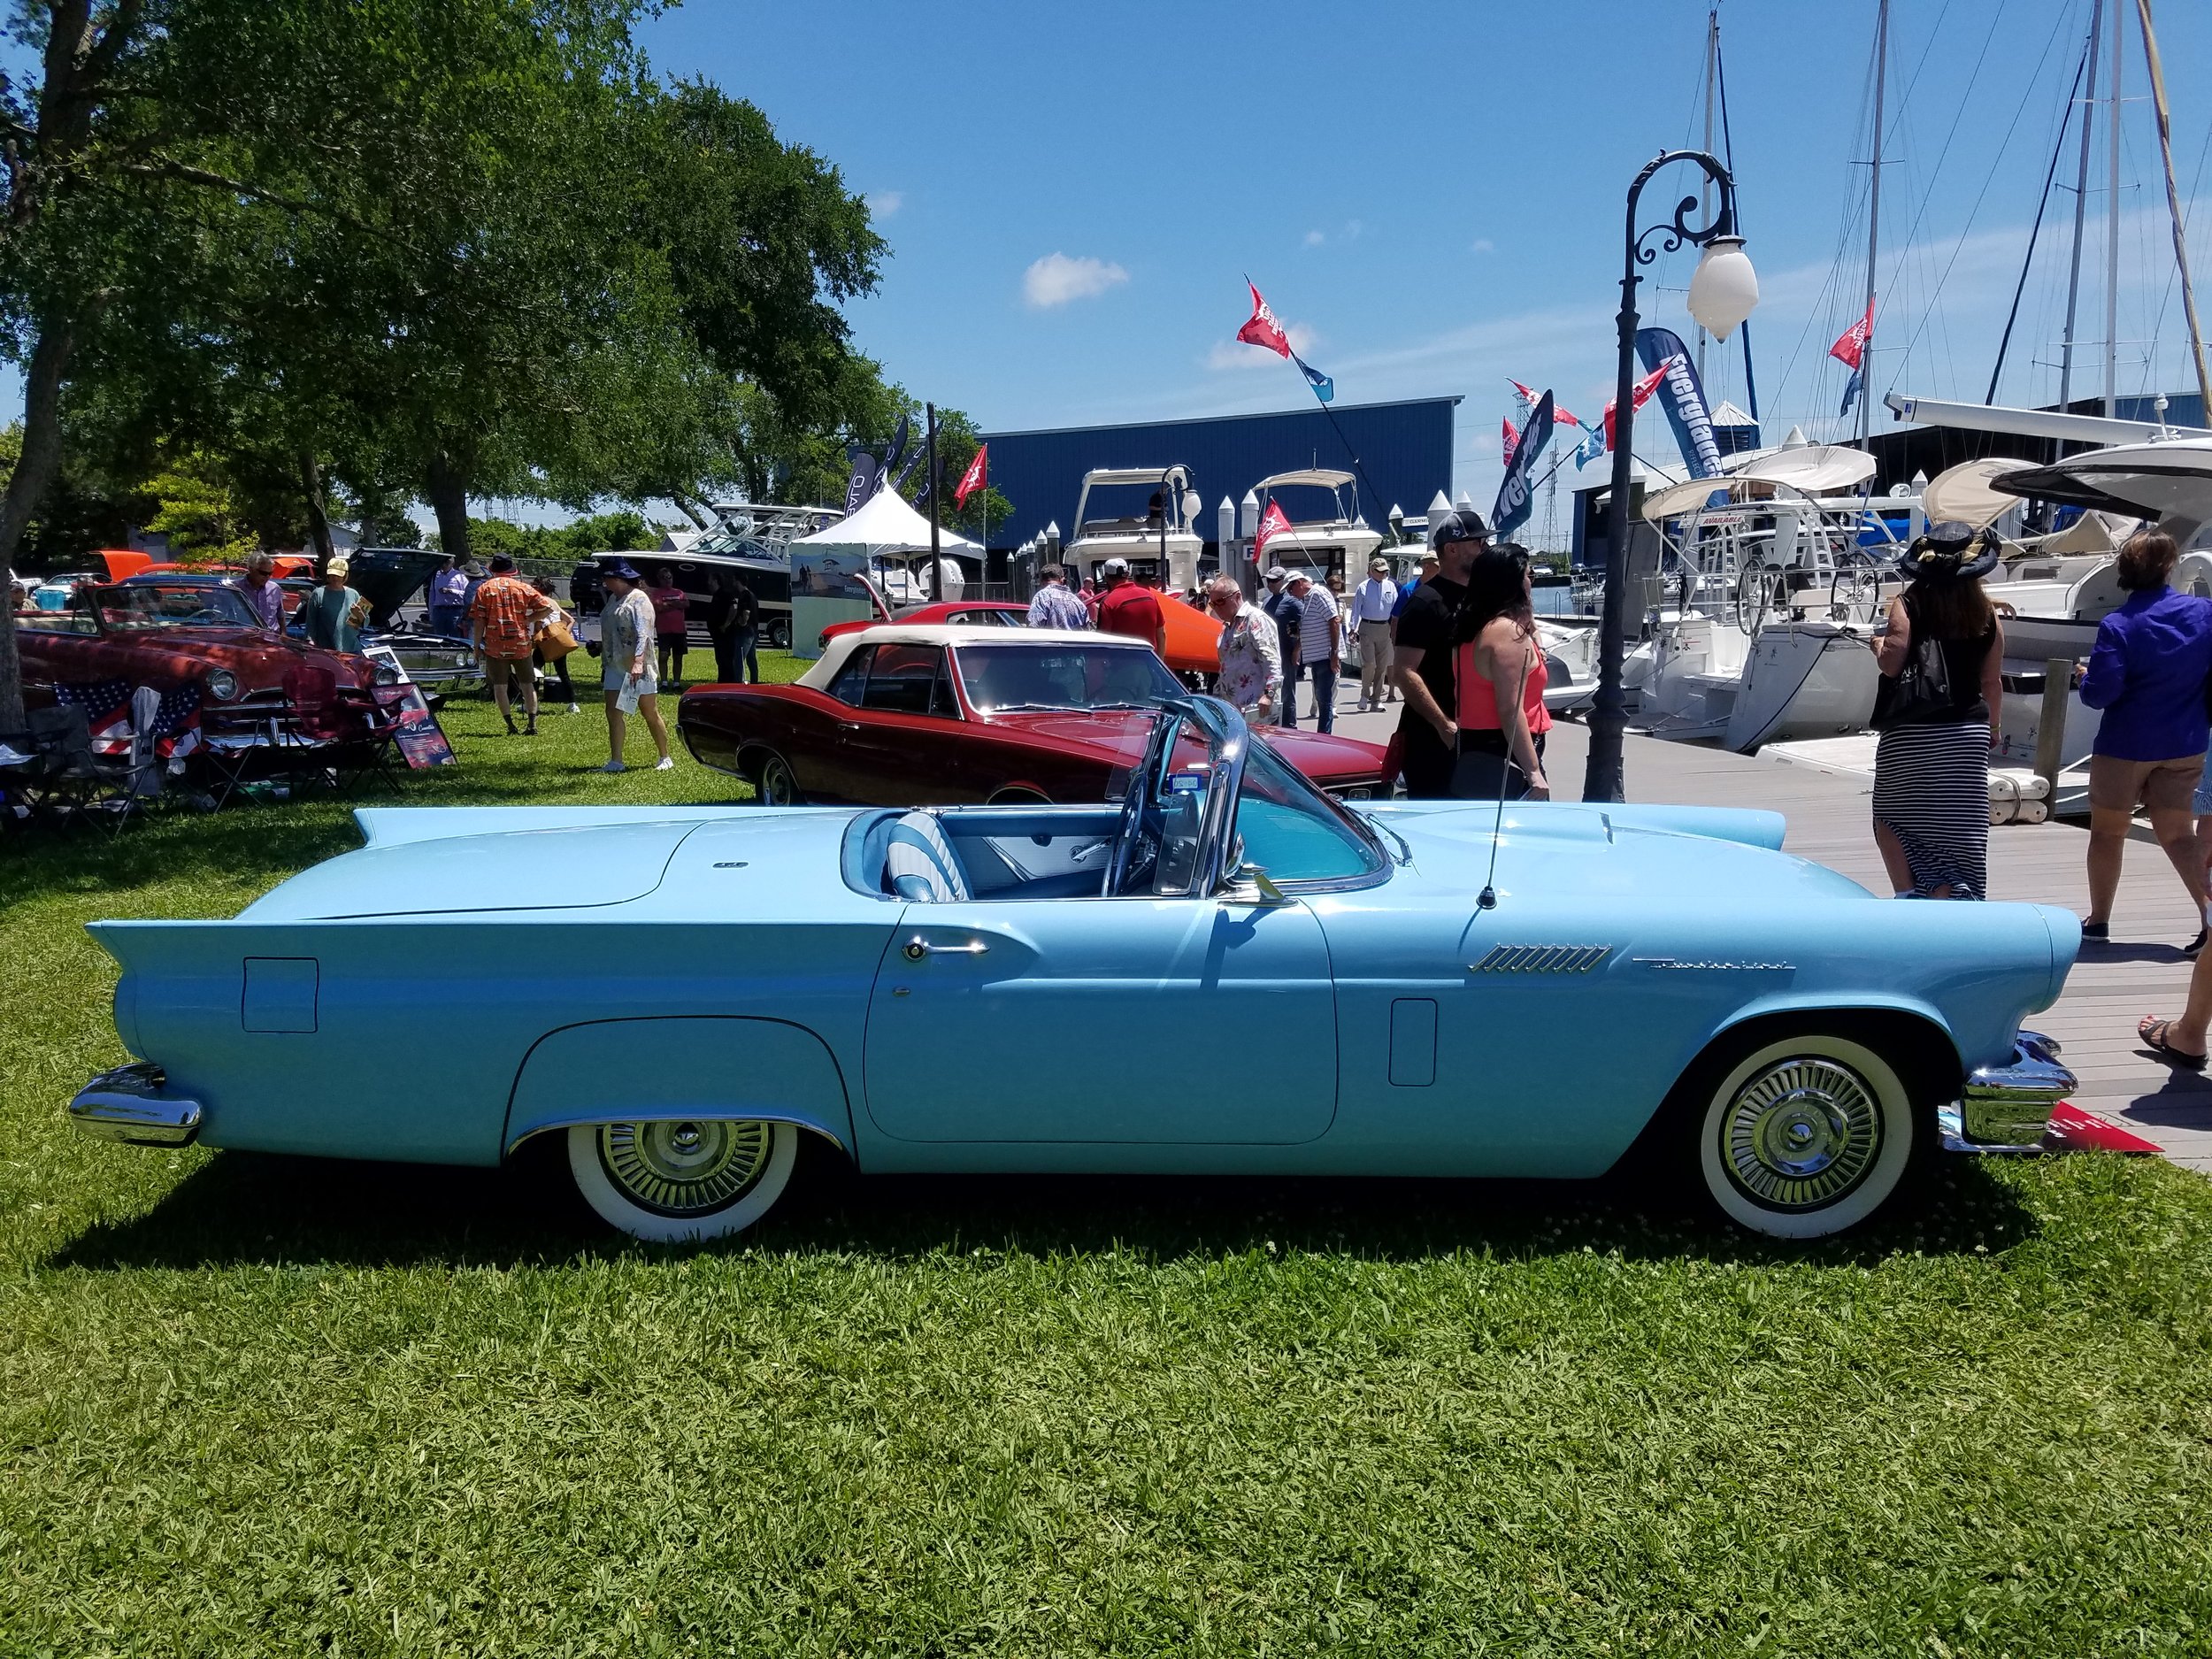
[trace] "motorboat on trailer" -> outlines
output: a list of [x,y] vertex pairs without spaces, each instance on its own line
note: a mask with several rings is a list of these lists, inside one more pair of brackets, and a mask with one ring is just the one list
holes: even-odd
[[[1164,592],[1182,593],[1195,589],[1207,572],[1200,567],[1205,540],[1199,527],[1203,503],[1191,486],[1187,467],[1179,465],[1093,469],[1084,475],[1075,513],[1076,535],[1065,544],[1061,559],[1073,580],[1099,583],[1103,562],[1115,557],[1126,560],[1134,580]],[[1141,512],[1088,517],[1094,493],[1113,492],[1116,505],[1133,505],[1136,490],[1149,491]]]

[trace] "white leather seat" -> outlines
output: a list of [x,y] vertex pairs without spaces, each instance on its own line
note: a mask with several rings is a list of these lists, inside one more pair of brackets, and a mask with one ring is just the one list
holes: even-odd
[[964,901],[972,896],[960,862],[934,816],[918,810],[904,815],[891,826],[887,838],[885,862],[885,884],[892,892],[911,902],[944,902]]

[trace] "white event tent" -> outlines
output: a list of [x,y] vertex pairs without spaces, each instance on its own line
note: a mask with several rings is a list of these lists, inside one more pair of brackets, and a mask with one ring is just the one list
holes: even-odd
[[[941,526],[939,533],[939,580],[933,592],[925,575],[931,541],[929,521],[896,493],[887,489],[879,492],[838,523],[788,543],[793,562],[794,647],[800,655],[811,655],[807,646],[826,623],[872,614],[871,607],[854,600],[813,598],[804,592],[804,569],[810,561],[829,555],[847,572],[869,571],[893,603],[936,596],[956,601],[964,595],[965,576],[956,558],[984,559],[984,548]],[[877,561],[917,554],[924,556],[918,569],[898,572],[896,580],[888,580]]]

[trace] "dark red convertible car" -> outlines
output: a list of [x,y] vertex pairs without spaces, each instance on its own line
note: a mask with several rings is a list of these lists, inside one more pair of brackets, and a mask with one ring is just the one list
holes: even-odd
[[377,670],[367,658],[323,649],[264,631],[234,589],[204,580],[142,576],[127,583],[80,587],[66,611],[17,612],[18,640],[27,703],[40,707],[54,702],[56,687],[145,686],[167,695],[183,686],[197,688],[201,740],[212,746],[343,745],[377,739],[392,720],[376,702]]
[[[746,778],[767,805],[831,801],[906,805],[1011,802],[1093,803],[1110,798],[1118,775],[1141,757],[1153,709],[1184,688],[1147,644],[1117,636],[987,626],[911,626],[893,622],[833,638],[825,657],[794,685],[714,685],[687,690],[680,706],[680,731],[701,764]],[[1353,799],[1382,794],[1382,749],[1354,739],[1265,727],[1263,739],[1322,787]]]

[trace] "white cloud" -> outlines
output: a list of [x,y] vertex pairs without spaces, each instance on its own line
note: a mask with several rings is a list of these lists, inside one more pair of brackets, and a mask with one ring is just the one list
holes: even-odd
[[1488,253],[1494,250],[1495,244],[1490,238],[1477,238],[1471,244],[1471,250],[1477,253]]
[[1076,299],[1094,297],[1129,280],[1128,273],[1121,265],[1090,257],[1071,257],[1057,251],[1034,261],[1025,272],[1023,285],[1025,302],[1033,309],[1055,307]]
[[1310,248],[1322,246],[1326,241],[1326,234],[1317,228],[1307,232],[1303,240],[1304,245]]
[[1363,233],[1364,228],[1363,221],[1357,219],[1348,220],[1341,233],[1344,241],[1356,241]]
[[[1277,364],[1282,360],[1271,350],[1236,340],[1216,342],[1204,360],[1204,366],[1214,371],[1261,368]],[[1322,336],[1308,325],[1295,323],[1286,326],[1285,332],[1294,351],[1302,357],[1309,355],[1321,343]]]
[[880,191],[871,193],[865,199],[872,216],[876,219],[887,219],[896,214],[902,207],[903,199],[902,193],[896,191]]

